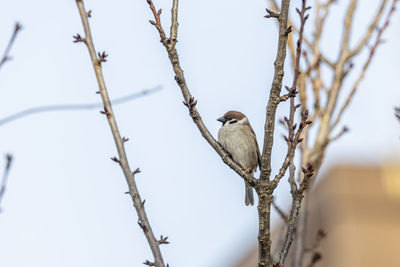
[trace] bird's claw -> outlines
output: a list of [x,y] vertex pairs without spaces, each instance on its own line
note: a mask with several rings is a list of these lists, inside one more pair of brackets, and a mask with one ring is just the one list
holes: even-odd
[[224,160],[225,162],[228,158],[232,158],[230,153],[226,152],[226,155],[224,156]]

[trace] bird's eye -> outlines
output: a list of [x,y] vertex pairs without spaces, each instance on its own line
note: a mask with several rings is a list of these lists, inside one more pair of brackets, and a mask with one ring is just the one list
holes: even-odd
[[232,120],[232,117],[230,116],[225,119],[228,121]]

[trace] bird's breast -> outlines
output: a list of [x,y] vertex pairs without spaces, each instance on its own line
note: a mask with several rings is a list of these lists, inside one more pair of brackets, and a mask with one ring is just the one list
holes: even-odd
[[245,127],[241,125],[222,126],[218,134],[218,139],[220,143],[226,151],[230,153],[234,161],[241,165],[244,168],[256,169],[258,164],[257,145],[255,141],[254,137],[247,133]]

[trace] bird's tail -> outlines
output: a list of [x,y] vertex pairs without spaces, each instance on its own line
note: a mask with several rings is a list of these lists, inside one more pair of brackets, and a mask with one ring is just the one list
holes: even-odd
[[253,207],[254,203],[253,188],[245,182],[245,202],[246,206],[251,205],[252,205]]

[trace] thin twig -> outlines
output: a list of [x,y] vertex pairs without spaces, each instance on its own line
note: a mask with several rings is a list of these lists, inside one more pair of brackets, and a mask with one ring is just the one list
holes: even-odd
[[332,142],[337,140],[341,137],[346,133],[347,133],[349,129],[345,126],[344,126],[341,131],[334,136],[329,138],[329,141],[327,142]]
[[307,248],[304,250],[306,253],[315,251],[320,245],[321,241],[327,236],[327,234],[324,230],[320,229],[319,229],[316,234],[316,236],[314,242],[310,248]]
[[310,263],[306,266],[309,267],[313,267],[316,263],[322,259],[322,254],[319,252],[314,252],[311,258]]
[[320,252],[316,251],[320,245],[321,241],[327,236],[326,232],[321,229],[320,228],[317,232],[316,237],[313,244],[310,248],[303,249],[302,251],[302,255],[301,259],[303,259],[305,254],[308,253],[312,253],[312,255],[309,263],[307,266],[307,267],[311,267],[315,265],[318,261],[322,259],[322,255]]
[[[322,62],[326,63],[329,67],[333,68],[335,67],[333,62],[331,61],[322,54],[320,52],[319,57]],[[308,38],[304,37],[303,38],[305,43],[313,52],[316,51],[316,47]],[[276,0],[269,0],[270,5],[271,4],[273,9],[277,11],[279,10]],[[288,23],[292,28],[295,33],[299,33],[299,30],[291,21],[289,17]],[[295,55],[294,49],[291,48],[291,50],[293,61],[294,62]],[[335,0],[329,0],[329,2],[333,2]],[[295,67],[293,63],[293,70],[294,68]]]
[[[283,266],[285,260],[290,247],[293,241],[296,223],[302,199],[304,195],[304,191],[308,184],[309,178],[312,175],[313,169],[310,164],[307,169],[303,168],[304,178],[298,189],[294,179],[294,175],[295,171],[293,161],[295,150],[298,143],[302,141],[300,134],[307,124],[311,124],[311,121],[307,121],[308,115],[308,111],[302,113],[302,120],[295,134],[296,125],[294,125],[294,114],[297,107],[294,103],[294,97],[297,92],[296,90],[297,80],[299,76],[300,62],[300,58],[302,54],[302,45],[304,26],[309,16],[305,14],[308,9],[306,0],[303,0],[301,10],[297,10],[300,18],[300,24],[299,38],[297,44],[296,54],[295,75],[293,81],[292,87],[287,90],[293,94],[291,98],[290,109],[290,114],[289,118],[285,120],[287,124],[288,132],[288,136],[286,140],[288,144],[288,152],[283,167],[288,168],[290,165],[289,183],[291,188],[292,200],[292,206],[288,221],[288,227],[285,240],[278,258],[277,266]],[[280,177],[278,177],[279,173],[273,180],[279,182]],[[283,173],[287,171],[284,169]]]
[[324,152],[326,147],[329,142],[329,135],[331,131],[331,125],[332,115],[337,105],[338,96],[343,84],[344,79],[348,72],[346,70],[349,60],[348,55],[350,52],[349,48],[350,36],[354,14],[357,4],[357,0],[352,0],[347,9],[343,24],[344,26],[344,32],[340,47],[340,52],[336,62],[331,85],[329,92],[327,96],[327,100],[324,108],[322,114],[316,139],[315,144],[312,150],[316,152],[310,160],[313,163],[314,167],[318,169],[322,162],[323,156],[318,153],[318,151]]
[[290,186],[290,190],[291,194],[292,194],[298,190],[297,185],[295,181],[295,171],[296,169],[294,164],[293,159],[292,159],[289,166],[289,173],[288,182]]
[[[278,173],[270,183],[271,189],[275,189],[279,183],[281,179],[285,174],[293,159],[295,155],[295,151],[298,144],[304,140],[300,137],[303,130],[306,126],[312,123],[312,122],[308,120],[308,112],[304,112],[306,113],[302,113],[302,120],[295,134],[293,129],[297,126],[293,124],[293,120],[288,119],[288,125],[289,137],[284,137],[288,145],[288,150],[283,163]],[[294,112],[291,111],[292,116],[294,116]],[[293,111],[297,108],[293,107]]]
[[311,124],[311,121],[308,121],[308,111],[302,113],[302,120],[299,126],[297,131],[295,131],[296,127],[294,123],[294,117],[297,107],[294,102],[294,99],[297,93],[296,87],[300,72],[300,59],[302,52],[302,46],[304,26],[309,16],[304,13],[311,8],[305,6],[307,1],[303,0],[302,8],[301,11],[297,9],[297,11],[300,17],[301,24],[300,28],[299,37],[296,50],[294,77],[291,88],[286,88],[289,92],[290,98],[290,110],[289,119],[285,119],[287,124],[288,132],[288,136],[285,138],[287,142],[288,146],[288,151],[283,164],[279,172],[275,177],[271,183],[274,189],[276,187],[294,158],[295,152],[297,146],[302,140],[300,137],[303,130],[307,125]]
[[101,67],[102,62],[101,58],[104,58],[105,53],[101,54],[99,58],[97,57],[92,38],[88,20],[88,14],[85,10],[84,5],[82,0],[76,0],[85,33],[85,37],[82,40],[87,46],[91,59],[98,83],[100,92],[104,105],[104,113],[106,116],[114,138],[115,143],[118,151],[119,159],[117,160],[124,173],[129,189],[130,194],[135,208],[139,218],[138,223],[142,229],[151,248],[154,259],[154,266],[161,267],[165,267],[158,240],[155,237],[151,227],[135,182],[134,175],[129,165],[124,145],[124,139],[121,137],[112,108],[111,102],[109,98]]
[[13,158],[12,154],[7,154],[5,158],[6,158],[6,162],[1,183],[0,192],[0,212],[2,211],[1,204],[6,190],[9,174],[11,167],[13,159]]
[[4,63],[10,60],[11,58],[9,55],[11,49],[18,34],[22,28],[21,24],[18,22],[17,22],[14,27],[14,30],[6,48],[0,61],[0,70]]
[[[41,113],[57,111],[69,111],[88,110],[97,109],[103,107],[102,101],[97,103],[79,104],[66,104],[50,105],[34,107],[23,110],[7,116],[0,119],[0,126],[7,124],[14,121],[34,114]],[[162,89],[161,85],[155,87],[137,92],[121,97],[111,100],[112,105],[114,106],[128,102],[154,93]]]
[[395,116],[400,122],[400,107],[396,107],[394,108],[395,112]]
[[372,35],[375,30],[378,23],[382,15],[386,5],[387,1],[388,0],[382,0],[381,4],[378,11],[375,15],[373,20],[370,24],[367,31],[364,36],[360,41],[356,47],[352,50],[350,52],[348,56],[350,58],[359,53],[363,47],[365,47],[370,39]]
[[288,228],[286,234],[285,241],[279,254],[278,261],[278,265],[283,266],[291,245],[293,242],[296,226],[296,222],[304,195],[305,190],[307,189],[311,178],[313,176],[314,170],[312,166],[308,164],[307,168],[302,169],[304,177],[299,187],[296,191],[292,192],[292,205],[289,217],[288,224]]

